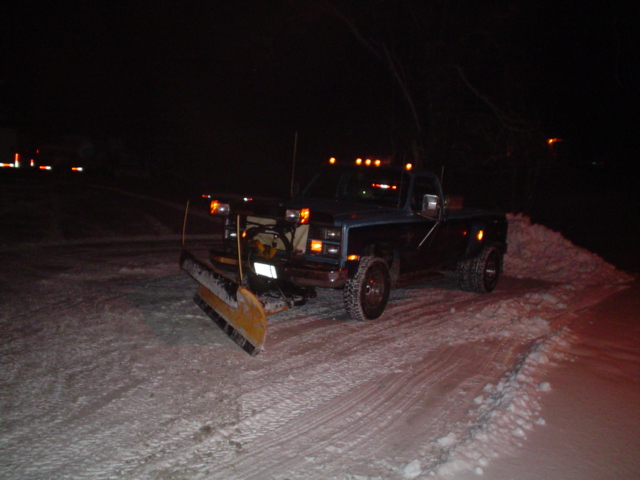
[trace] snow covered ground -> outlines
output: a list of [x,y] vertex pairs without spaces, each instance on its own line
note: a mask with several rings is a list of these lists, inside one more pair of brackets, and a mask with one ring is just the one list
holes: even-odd
[[[60,181],[31,182],[10,180],[2,184],[0,211],[0,479],[265,479],[636,478],[639,472],[640,360],[637,311],[618,317],[609,313],[639,291],[631,277],[555,233],[520,216],[510,216],[509,251],[500,285],[490,296],[459,292],[450,277],[394,291],[387,311],[378,321],[361,323],[347,320],[339,291],[323,291],[308,305],[271,316],[265,352],[251,358],[229,340],[192,302],[195,282],[177,268],[183,207],[164,196]],[[596,423],[570,417],[575,410],[602,415]],[[598,465],[606,448],[602,461],[617,463],[581,471],[576,465]],[[191,241],[194,250],[207,245],[201,234]],[[202,234],[208,226],[204,218],[192,228]]]

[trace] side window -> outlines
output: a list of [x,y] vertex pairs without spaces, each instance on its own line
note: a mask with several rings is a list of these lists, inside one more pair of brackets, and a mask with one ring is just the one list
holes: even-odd
[[419,213],[421,211],[423,198],[425,194],[440,195],[434,178],[426,176],[419,176],[414,179],[414,186],[411,201],[411,209]]

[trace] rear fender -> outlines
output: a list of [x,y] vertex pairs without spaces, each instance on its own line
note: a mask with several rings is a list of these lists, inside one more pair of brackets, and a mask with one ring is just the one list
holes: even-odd
[[486,229],[484,223],[472,223],[469,233],[469,242],[465,254],[465,258],[474,258],[479,254],[486,243],[487,235]]

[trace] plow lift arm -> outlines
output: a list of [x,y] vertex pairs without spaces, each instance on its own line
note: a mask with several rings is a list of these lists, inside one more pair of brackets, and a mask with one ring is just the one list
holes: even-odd
[[185,211],[182,238],[182,251],[180,259],[180,267],[198,282],[199,286],[194,297],[195,303],[237,344],[250,355],[255,356],[263,349],[267,331],[266,315],[289,308],[285,305],[267,312],[264,306],[255,294],[243,286],[242,257],[242,250],[240,230],[240,215],[236,219],[236,233],[238,257],[238,266],[237,277],[233,278],[228,274],[217,269],[213,266],[198,259],[185,247],[185,233],[189,206],[188,202]]

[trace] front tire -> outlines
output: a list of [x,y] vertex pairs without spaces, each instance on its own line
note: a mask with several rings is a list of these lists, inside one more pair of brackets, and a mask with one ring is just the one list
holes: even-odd
[[389,270],[385,261],[380,257],[362,257],[356,275],[345,284],[343,295],[345,307],[349,315],[356,320],[363,321],[376,319],[382,314],[386,307],[390,292],[391,284]]
[[480,254],[474,258],[459,262],[456,269],[456,275],[458,286],[463,290],[478,293],[488,293],[494,290],[497,284],[502,266],[502,256],[499,250],[494,247],[484,247]]

